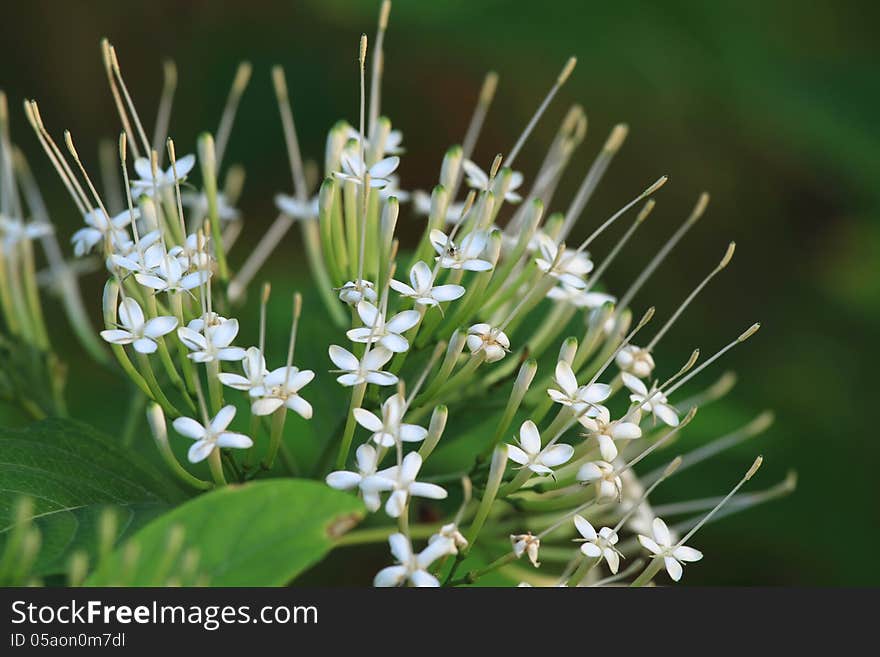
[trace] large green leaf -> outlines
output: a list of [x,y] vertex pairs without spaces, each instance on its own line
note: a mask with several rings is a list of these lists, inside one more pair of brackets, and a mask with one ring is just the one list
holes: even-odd
[[35,525],[40,529],[42,548],[34,569],[35,574],[51,574],[63,571],[68,554],[81,548],[91,556],[97,551],[98,518],[104,509],[111,506],[117,509],[121,536],[133,532],[167,508],[169,502],[179,494],[152,471],[151,467],[135,453],[125,450],[109,437],[82,423],[51,418],[20,429],[0,428],[0,545],[11,527],[13,509],[17,497],[28,496],[34,499]]
[[[281,586],[318,561],[333,547],[335,539],[356,523],[363,515],[363,504],[353,495],[334,490],[319,482],[293,479],[274,479],[222,488],[193,499],[148,524],[102,563],[87,581],[89,585],[120,585],[148,586],[164,584],[179,571],[186,551],[197,551],[200,582],[216,586]],[[174,540],[175,533],[183,539],[178,543]]]

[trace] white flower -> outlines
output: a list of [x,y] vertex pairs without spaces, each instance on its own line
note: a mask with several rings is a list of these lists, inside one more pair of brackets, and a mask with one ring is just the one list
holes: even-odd
[[403,458],[400,466],[393,466],[378,473],[381,478],[394,480],[394,490],[386,502],[385,511],[390,517],[397,518],[404,512],[410,497],[420,497],[432,499],[445,499],[448,491],[435,484],[415,481],[423,462],[421,456],[416,452],[411,452]]
[[608,294],[597,292],[590,292],[563,284],[555,286],[549,290],[546,297],[555,301],[568,303],[580,309],[591,309],[598,308],[607,303],[616,303],[616,298]]
[[612,528],[604,527],[597,533],[592,525],[582,515],[574,515],[574,524],[584,540],[580,550],[584,555],[594,558],[604,558],[612,574],[617,574],[621,553],[614,547],[618,541],[618,535]]
[[[483,190],[487,189],[489,184],[489,176],[480,167],[470,160],[464,160],[462,164],[466,177],[467,184],[474,189]],[[523,181],[523,176],[521,172],[513,171],[510,177],[510,183],[504,198],[511,203],[519,203],[522,199],[520,195],[514,191],[519,188]]]
[[[220,373],[218,377],[223,384],[235,389],[248,392],[253,396],[257,396],[253,391],[262,387],[264,378],[268,373],[264,356],[258,347],[252,346],[246,350],[242,364],[244,372],[244,376],[232,373]],[[192,322],[188,325],[192,328]]]
[[204,426],[195,420],[187,417],[180,417],[174,420],[173,425],[176,431],[182,435],[196,441],[188,451],[188,460],[192,463],[197,463],[208,457],[215,448],[238,448],[245,449],[250,447],[254,444],[249,437],[241,433],[225,431],[236,414],[236,408],[230,404],[221,409],[208,425]]
[[393,279],[389,282],[392,288],[403,296],[414,299],[416,304],[427,306],[436,306],[440,303],[454,300],[459,298],[465,294],[465,288],[455,284],[433,286],[434,278],[432,270],[425,262],[419,261],[411,268],[410,277],[411,286]]
[[469,327],[466,343],[471,353],[475,354],[482,351],[485,355],[485,363],[491,363],[501,360],[509,350],[510,346],[509,338],[504,332],[485,323],[479,323]]
[[[127,239],[127,234],[122,230],[131,222],[132,214],[128,209],[109,219],[102,209],[93,209],[84,214],[84,220],[87,226],[76,231],[70,239],[74,247],[74,255],[79,257],[88,253],[98,244],[105,240],[108,233],[115,239]],[[135,209],[135,219],[139,216]]]
[[386,587],[399,586],[407,582],[416,587],[440,587],[439,581],[432,575],[427,570],[434,561],[446,555],[444,542],[437,542],[430,544],[420,553],[414,554],[409,540],[403,533],[395,533],[388,538],[392,555],[397,559],[398,565],[387,567],[381,570],[374,578],[374,587]]
[[570,365],[565,361],[558,361],[555,370],[555,381],[560,390],[550,388],[546,391],[554,402],[571,407],[573,411],[580,419],[594,417],[600,413],[600,409],[605,409],[598,404],[607,399],[611,393],[610,386],[600,383],[595,383],[590,385],[578,386],[576,377]]
[[[430,215],[431,211],[431,196],[425,192],[417,189],[412,196],[414,211],[420,215]],[[464,202],[448,203],[446,214],[444,221],[447,224],[456,224],[460,218],[465,206]]]
[[207,249],[207,243],[202,243],[201,248],[199,247],[200,239],[197,234],[189,234],[186,239],[184,245],[177,245],[168,250],[169,255],[177,258],[180,262],[181,266],[184,270],[195,269],[209,269],[212,259]]
[[695,562],[701,560],[703,555],[699,550],[683,545],[673,544],[668,528],[663,520],[659,518],[655,518],[652,524],[653,539],[643,535],[638,535],[639,543],[657,557],[662,557],[669,576],[676,582],[680,580],[683,572],[682,562]]
[[228,321],[228,319],[215,312],[207,312],[202,315],[188,322],[187,327],[192,330],[200,333],[204,332],[206,326],[209,327],[218,326]]
[[473,271],[487,271],[493,269],[492,263],[479,258],[485,248],[488,241],[488,235],[483,231],[475,231],[466,236],[458,247],[441,230],[433,229],[430,234],[430,240],[435,251],[439,254],[437,258],[441,267],[449,269]]
[[313,411],[311,404],[298,394],[303,387],[313,380],[315,373],[310,370],[300,370],[293,366],[284,366],[274,370],[263,377],[262,385],[254,387],[250,391],[251,396],[260,398],[252,403],[251,409],[254,415],[260,416],[269,415],[283,406],[294,411],[305,419],[311,419]]
[[204,326],[203,334],[189,327],[179,327],[178,332],[178,337],[191,352],[187,356],[195,362],[204,363],[214,361],[242,361],[247,354],[243,348],[231,346],[232,342],[238,334],[239,326],[237,319],[230,319],[217,324]]
[[[137,158],[134,163],[134,168],[140,179],[131,181],[131,187],[136,196],[143,195],[152,196],[155,189],[160,191],[164,188],[173,187],[175,183],[183,181],[195,165],[195,156],[191,154],[178,158],[173,166],[169,165],[165,171],[158,168],[154,179],[151,162],[147,157]],[[175,170],[177,175],[175,179]]]
[[626,372],[621,372],[622,381],[631,392],[630,401],[640,404],[640,408],[646,412],[651,413],[669,426],[678,426],[679,420],[676,410],[669,404],[666,396],[661,392],[657,392],[655,386],[649,391],[641,380]]
[[136,351],[145,354],[154,353],[158,347],[156,340],[174,330],[177,325],[177,319],[170,316],[161,316],[145,321],[145,316],[137,301],[130,297],[126,297],[121,302],[118,313],[121,328],[101,331],[100,335],[107,342],[123,345],[131,344]]
[[136,280],[142,285],[161,292],[177,292],[191,290],[204,284],[210,277],[210,271],[202,269],[186,274],[178,258],[169,253],[164,256],[152,273],[135,273]]
[[610,463],[603,461],[594,461],[582,465],[575,476],[577,480],[586,484],[594,484],[596,491],[596,498],[603,501],[612,500],[620,500],[622,493],[622,480]]
[[0,215],[0,239],[2,239],[4,253],[10,253],[20,242],[29,241],[51,234],[54,231],[52,225],[46,222],[38,221],[25,222],[20,219],[6,216]]
[[[115,253],[109,256],[110,264],[130,272],[150,275],[160,265],[166,254],[165,250],[162,244],[157,241],[162,237],[159,231],[153,231],[139,239],[137,243],[132,241],[124,245],[124,248],[117,248]],[[109,264],[107,269],[112,269]]]
[[377,302],[377,296],[372,282],[365,280],[359,280],[357,281],[347,281],[342,287],[338,289],[340,300],[352,306],[356,305],[363,300],[373,303]]
[[317,217],[319,212],[319,206],[318,195],[306,201],[301,201],[296,197],[279,193],[274,198],[276,206],[282,213],[293,219],[304,220]]
[[515,556],[520,559],[524,553],[527,554],[529,559],[532,564],[536,568],[540,566],[540,562],[537,560],[540,546],[540,539],[529,532],[525,534],[515,535],[510,535],[510,538]]
[[459,549],[467,548],[468,541],[459,530],[455,523],[449,523],[442,526],[437,534],[432,535],[429,539],[429,544],[439,541],[448,541],[449,545],[449,554],[457,554]]
[[378,462],[378,453],[372,445],[366,444],[358,447],[355,454],[358,472],[344,471],[335,471],[330,473],[325,480],[328,485],[339,490],[350,490],[356,487],[360,489],[366,508],[373,513],[381,507],[380,492],[393,489],[395,482],[391,479],[376,474]]
[[397,383],[399,377],[389,372],[381,371],[381,367],[385,365],[392,357],[392,352],[383,346],[379,345],[369,350],[360,360],[347,350],[336,345],[329,345],[329,356],[332,362],[338,367],[342,373],[336,380],[343,386],[352,386],[364,383],[373,383],[377,385],[393,385]]
[[[181,193],[181,204],[189,209],[188,219],[192,222],[191,225],[200,225],[209,212],[209,205],[207,195],[203,192],[185,191]],[[240,217],[240,213],[235,207],[230,204],[225,194],[218,191],[216,195],[217,213],[218,217],[221,222],[228,222],[236,220]],[[180,171],[178,167],[178,175]]]
[[408,442],[418,442],[424,440],[428,431],[419,425],[401,423],[405,410],[405,401],[399,393],[389,397],[382,405],[382,418],[363,408],[355,408],[353,412],[355,419],[360,425],[373,433],[372,440],[383,447],[392,447],[399,441]]
[[584,277],[593,269],[593,264],[586,253],[565,249],[559,254],[559,248],[555,241],[544,233],[538,235],[538,246],[540,253],[540,257],[536,258],[536,264],[541,271],[557,279],[565,285],[578,289],[586,288]]
[[518,440],[519,446],[508,444],[508,455],[510,460],[539,474],[552,474],[552,468],[567,462],[572,457],[574,450],[572,446],[565,444],[557,444],[541,449],[541,439],[537,427],[533,421],[527,419],[521,426]]
[[609,463],[618,456],[618,450],[615,441],[620,440],[633,440],[642,437],[642,432],[638,423],[619,420],[611,421],[608,409],[600,406],[600,411],[595,418],[581,417],[581,424],[589,430],[591,435],[596,437],[602,458]]
[[402,334],[410,329],[418,323],[421,317],[418,311],[412,310],[403,311],[394,316],[386,322],[381,312],[372,304],[366,301],[360,301],[356,308],[364,326],[349,330],[346,335],[351,341],[359,343],[378,343],[394,353],[401,353],[407,351],[409,347],[408,341]]
[[384,146],[384,152],[390,155],[398,155],[403,153],[405,149],[402,146],[403,135],[401,130],[391,130],[388,134]]
[[655,366],[654,360],[649,350],[638,347],[634,345],[628,345],[619,351],[615,359],[616,364],[621,371],[629,373],[641,379],[646,378],[650,376]]
[[370,187],[377,188],[382,188],[390,183],[389,177],[398,167],[400,158],[396,156],[386,158],[379,161],[367,168],[362,156],[347,149],[341,156],[342,171],[333,174],[341,180],[362,184],[365,172],[370,176]]

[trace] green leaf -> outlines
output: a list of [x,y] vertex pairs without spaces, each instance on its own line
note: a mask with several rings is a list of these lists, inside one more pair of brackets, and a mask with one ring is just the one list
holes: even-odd
[[165,584],[170,577],[188,583],[180,571],[186,559],[182,556],[194,549],[198,559],[199,582],[217,586],[282,586],[319,560],[334,546],[335,540],[354,525],[363,515],[363,505],[355,496],[334,490],[319,482],[294,479],[274,479],[218,489],[187,502],[150,523],[101,563],[86,583],[94,586],[117,585],[148,586]]
[[41,533],[41,551],[33,569],[34,574],[43,575],[63,572],[69,554],[75,550],[84,549],[91,558],[98,552],[98,519],[103,510],[111,506],[118,509],[118,525],[122,536],[133,532],[161,513],[180,494],[160,478],[138,454],[122,448],[111,438],[84,424],[68,420],[50,419],[18,429],[0,428],[0,546],[4,543],[11,526],[14,501],[24,495],[34,499],[34,523]]

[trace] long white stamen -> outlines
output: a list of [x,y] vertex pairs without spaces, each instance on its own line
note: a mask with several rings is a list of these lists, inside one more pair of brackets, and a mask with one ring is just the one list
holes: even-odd
[[302,297],[300,293],[296,292],[293,297],[293,307],[291,331],[286,363],[288,374],[292,365],[295,350],[298,326],[302,308]]
[[615,245],[599,266],[592,272],[587,284],[586,292],[592,289],[595,282],[601,279],[603,274],[639,227],[650,214],[657,203],[654,199],[649,199],[640,211],[635,220]]
[[676,390],[702,371],[712,363],[723,355],[732,348],[748,339],[757,332],[760,327],[760,323],[755,323],[735,340],[724,347],[697,368],[692,371],[689,375],[667,390],[665,394],[670,395]]
[[177,69],[174,61],[169,59],[164,62],[163,69],[163,87],[157,112],[156,120],[153,135],[152,150],[159,152],[168,135],[168,130],[172,108],[178,80]]
[[[112,59],[110,51],[111,46],[105,37],[101,42],[102,57],[106,74],[118,115],[122,124],[123,128],[127,135],[134,157],[137,158],[141,156],[121,95],[113,72]],[[149,152],[149,146],[146,151]]]
[[120,133],[119,142],[119,149],[118,154],[123,177],[124,186],[126,191],[126,198],[135,245],[139,248],[139,233],[136,222],[134,211],[133,201],[127,168],[127,139],[125,131]]
[[615,533],[619,531],[630,518],[636,513],[640,506],[646,502],[653,491],[662,483],[676,472],[682,464],[682,457],[678,456],[665,466],[661,474],[654,483],[649,486],[642,495],[620,519],[613,529]]
[[144,148],[146,152],[151,150],[150,144],[147,138],[141,121],[138,115],[133,101],[123,78],[114,46],[108,43],[107,51],[109,55],[111,67],[127,105]]
[[251,64],[247,61],[240,63],[233,81],[216,134],[215,145],[217,168],[219,169],[227,146],[239,104],[250,79],[252,70]]
[[372,60],[369,117],[368,127],[371,138],[375,135],[376,123],[380,114],[381,100],[381,82],[384,65],[384,39],[388,24],[391,7],[391,0],[384,0],[380,9],[376,38]]
[[266,318],[267,314],[267,305],[271,291],[271,284],[267,281],[263,286],[262,290],[260,311],[259,332],[259,350],[261,354],[265,353]]

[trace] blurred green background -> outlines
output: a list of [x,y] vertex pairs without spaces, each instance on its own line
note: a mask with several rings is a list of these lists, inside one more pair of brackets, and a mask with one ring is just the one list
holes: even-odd
[[[492,68],[500,74],[500,87],[476,153],[480,163],[509,149],[569,54],[578,56],[579,66],[518,160],[527,175],[533,174],[568,104],[583,104],[591,126],[556,199],[566,203],[614,122],[628,122],[631,134],[586,212],[579,229],[584,233],[663,173],[671,176],[652,217],[606,278],[611,290],[623,290],[705,189],[713,194],[709,212],[636,299],[636,308],[654,304],[664,318],[716,262],[731,238],[739,244],[734,262],[664,340],[661,363],[681,363],[696,345],[710,353],[758,319],[762,331],[721,365],[737,369],[740,382],[727,398],[702,412],[681,443],[691,447],[737,427],[767,407],[778,414],[774,428],[755,440],[687,473],[658,490],[657,501],[723,494],[760,451],[766,464],[753,487],[770,487],[794,468],[800,477],[796,494],[711,525],[694,542],[708,557],[687,572],[687,584],[877,585],[880,572],[871,559],[880,531],[876,474],[880,449],[869,413],[876,403],[873,367],[880,316],[880,221],[880,132],[876,128],[880,90],[876,81],[878,5],[868,2],[600,2],[572,0],[541,2],[395,0],[387,42],[383,110],[404,133],[407,151],[401,171],[403,188],[428,188],[434,183],[444,149],[462,138],[483,73]],[[37,1],[7,4],[0,30],[0,82],[13,106],[14,138],[29,154],[64,240],[80,221],[42,156],[19,108],[22,98],[35,97],[52,132],[72,129],[81,153],[95,153],[99,137],[113,137],[118,127],[100,60],[98,40],[107,35],[117,47],[126,79],[149,126],[161,85],[161,59],[175,58],[181,78],[170,131],[181,153],[191,151],[198,131],[214,130],[236,65],[243,58],[254,63],[254,77],[242,103],[228,157],[248,167],[243,202],[250,243],[275,217],[271,196],[291,185],[269,78],[271,64],[286,67],[303,150],[320,160],[325,132],[337,118],[357,119],[356,49],[360,32],[374,33],[378,1],[224,2],[155,0],[147,3]],[[73,414],[111,431],[119,428],[126,400],[111,376],[90,367],[57,319],[56,341],[72,368],[71,405]],[[299,263],[296,236],[290,235],[272,264],[272,274],[292,286]],[[101,282],[95,274],[84,281],[97,317]],[[595,246],[599,255],[611,246],[610,239]]]

